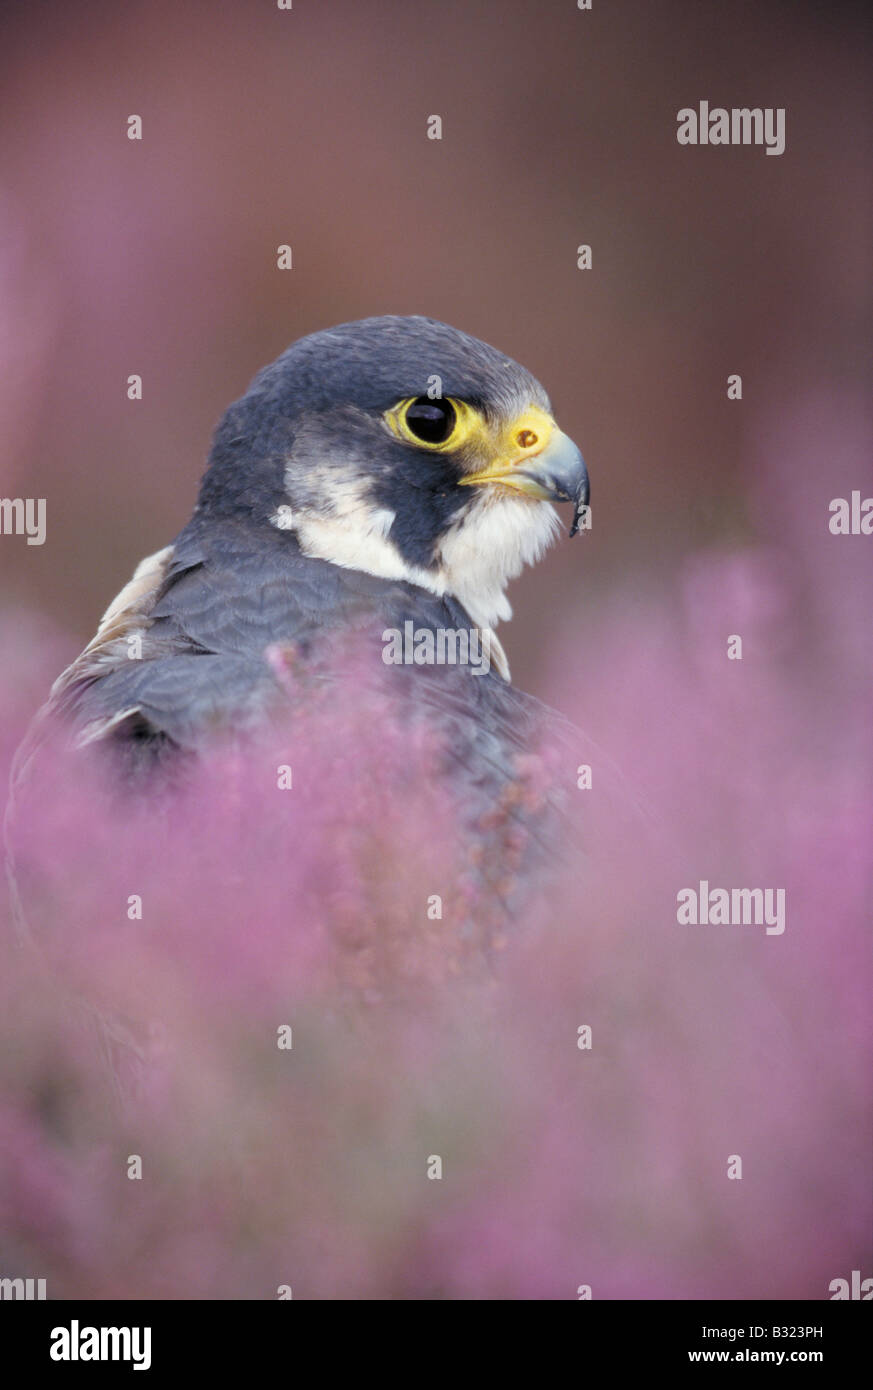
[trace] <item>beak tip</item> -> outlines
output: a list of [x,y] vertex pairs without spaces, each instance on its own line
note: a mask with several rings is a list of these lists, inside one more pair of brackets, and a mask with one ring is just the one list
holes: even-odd
[[[574,512],[568,538],[576,536],[580,531],[580,522],[583,514],[588,506],[590,495],[590,490],[586,471],[585,480],[578,490],[574,499]],[[584,526],[581,530],[588,530]]]
[[556,437],[543,453],[541,462],[549,464],[547,478],[553,501],[573,502],[574,510],[569,535],[572,539],[579,531],[582,518],[589,501],[590,487],[588,471],[581,452],[572,440],[558,430]]

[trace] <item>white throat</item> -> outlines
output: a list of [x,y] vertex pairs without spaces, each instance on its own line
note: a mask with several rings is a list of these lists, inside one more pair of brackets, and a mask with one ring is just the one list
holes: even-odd
[[451,596],[461,603],[476,626],[489,632],[496,667],[509,679],[505,657],[493,631],[499,622],[509,620],[513,614],[505,592],[508,583],[520,574],[525,565],[537,562],[555,537],[560,523],[552,507],[499,488],[485,490],[442,539],[433,569],[409,565],[389,537],[395,514],[388,509],[374,510],[351,488],[344,494],[339,511],[328,517],[306,507],[282,510],[271,519],[281,529],[294,529],[303,554],[387,579],[404,580],[440,596]]

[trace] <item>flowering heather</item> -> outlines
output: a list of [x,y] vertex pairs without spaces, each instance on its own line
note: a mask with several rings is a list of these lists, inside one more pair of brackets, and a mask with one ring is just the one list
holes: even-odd
[[[869,769],[864,644],[846,644],[844,627],[812,634],[831,655],[827,716],[797,628],[797,596],[815,556],[758,549],[700,558],[670,596],[604,607],[575,666],[556,642],[554,701],[587,730],[576,756],[541,766],[565,785],[568,838],[522,910],[503,915],[475,897],[460,816],[437,774],[440,752],[426,737],[382,720],[359,680],[354,703],[326,697],[276,746],[244,758],[225,752],[148,817],[108,799],[94,770],[71,778],[60,754],[17,828],[16,863],[29,932],[4,931],[0,1059],[0,1223],[4,1267],[47,1278],[50,1297],[274,1298],[284,1284],[299,1298],[574,1298],[583,1284],[598,1298],[827,1298],[829,1281],[869,1261]],[[769,935],[763,925],[680,925],[676,892],[703,879],[714,885],[784,888],[785,932]],[[50,636],[39,632],[40,664],[8,629],[2,728],[5,764],[46,681]],[[750,637],[742,664],[724,659],[726,633]],[[592,766],[591,789],[576,786],[581,763]],[[279,789],[278,766],[292,767],[292,787]],[[742,1158],[742,1180],[727,1177],[733,1155]],[[142,1157],[142,1179],[129,1178],[131,1155]]]

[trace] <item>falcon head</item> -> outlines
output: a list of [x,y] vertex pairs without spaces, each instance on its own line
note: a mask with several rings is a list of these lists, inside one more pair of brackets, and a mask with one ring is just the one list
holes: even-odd
[[246,394],[229,409],[218,428],[198,504],[199,521],[235,515],[288,533],[307,555],[390,579],[401,579],[459,600],[476,623],[490,627],[512,615],[504,591],[507,583],[539,558],[556,533],[557,519],[548,502],[573,503],[572,536],[588,500],[588,477],[581,453],[555,423],[544,388],[523,367],[488,345],[445,324],[423,317],[383,316],[341,325],[300,339],[255,378]]

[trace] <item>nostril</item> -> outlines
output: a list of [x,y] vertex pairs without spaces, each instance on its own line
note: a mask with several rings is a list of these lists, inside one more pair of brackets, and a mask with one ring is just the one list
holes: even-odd
[[538,441],[538,436],[533,430],[527,429],[523,429],[517,436],[517,443],[521,448],[526,449],[534,446]]

